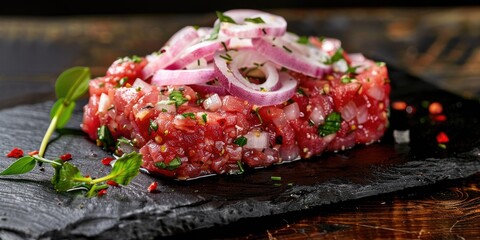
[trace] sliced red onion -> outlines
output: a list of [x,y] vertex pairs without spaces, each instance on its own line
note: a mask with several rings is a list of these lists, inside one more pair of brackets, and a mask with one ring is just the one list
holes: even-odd
[[246,148],[253,149],[264,149],[268,147],[269,145],[268,140],[269,140],[267,132],[263,132],[256,130],[254,130],[249,132],[244,136],[247,140],[247,142],[244,147]]
[[177,32],[167,41],[165,45],[159,53],[155,53],[147,56],[148,63],[143,70],[143,74],[145,78],[150,77],[156,70],[165,68],[166,67],[176,60],[178,54],[183,50],[195,42],[197,42],[200,36],[195,28],[191,26],[188,26],[181,29]]
[[[236,22],[235,24],[224,22],[222,22],[220,28],[222,33],[226,35],[226,36],[242,38],[255,38],[265,36],[282,36],[286,32],[287,22],[283,17],[260,11],[256,10],[240,9],[242,10],[232,10],[224,12],[223,14],[232,18]],[[246,21],[247,18],[253,19],[257,18],[261,18],[264,23],[254,23]]]
[[251,41],[258,51],[260,53],[273,62],[291,70],[302,73],[309,76],[313,77],[318,78],[322,77],[324,73],[331,71],[331,67],[326,65],[322,63],[322,59],[316,59],[312,56],[307,56],[304,54],[297,52],[293,47],[296,43],[285,41],[281,38],[269,39],[271,38],[256,38]]
[[309,41],[312,45],[329,53],[333,53],[339,49],[340,47],[341,49],[341,41],[337,39],[331,38],[326,38],[320,39],[317,37],[313,37],[313,36],[309,38]]
[[[170,65],[166,69],[182,69],[186,66],[196,61],[201,58],[205,58],[213,55],[215,51],[222,48],[222,42],[218,40],[210,40],[206,41],[200,42],[187,48],[181,52],[181,56]],[[227,40],[227,43],[223,44],[229,44]]]
[[195,84],[204,83],[214,79],[215,77],[215,72],[214,67],[210,66],[208,67],[199,69],[183,70],[173,70],[161,69],[155,72],[154,76],[152,78],[152,84],[159,86],[172,85],[178,85]]
[[279,104],[284,102],[291,98],[295,93],[297,84],[297,81],[291,77],[287,72],[279,72],[279,81],[281,85],[277,90],[271,91],[259,91],[250,88],[243,83],[247,81],[245,78],[237,79],[228,65],[225,57],[228,52],[220,51],[215,54],[214,58],[215,68],[217,72],[217,77],[221,85],[231,94],[246,100],[254,104],[262,106]]
[[[236,78],[241,80],[245,79],[245,81],[240,81],[245,85],[250,88],[259,91],[270,91],[278,89],[280,84],[279,81],[278,72],[274,64],[266,59],[255,51],[247,49],[231,53],[232,60],[230,64],[230,68],[233,74]],[[251,68],[253,67],[256,68],[264,73],[266,79],[264,83],[260,84],[253,84],[243,77],[239,70],[239,69],[244,67]]]
[[188,70],[197,69],[206,68],[208,64],[208,62],[205,58],[201,58],[191,63],[186,66],[185,65],[185,69],[190,69]]

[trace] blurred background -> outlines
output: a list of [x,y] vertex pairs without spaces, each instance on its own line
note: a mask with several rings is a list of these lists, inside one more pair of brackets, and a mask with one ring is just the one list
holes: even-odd
[[183,0],[175,4],[163,1],[83,1],[74,3],[63,1],[54,4],[37,1],[18,0],[0,8],[0,87],[10,91],[0,97],[0,108],[53,98],[53,84],[57,75],[66,68],[79,65],[90,67],[94,76],[103,75],[110,64],[119,57],[131,55],[146,55],[161,48],[165,41],[180,28],[187,25],[212,26],[216,17],[214,12],[237,8],[255,8],[284,16],[288,22],[288,30],[303,35],[313,35],[339,38],[347,52],[361,52],[370,57],[409,72],[442,88],[468,98],[480,99],[480,8],[475,1],[436,1],[434,5],[429,1],[413,4],[397,1],[385,1],[353,2],[340,0],[334,1],[269,1],[253,0],[214,2]]

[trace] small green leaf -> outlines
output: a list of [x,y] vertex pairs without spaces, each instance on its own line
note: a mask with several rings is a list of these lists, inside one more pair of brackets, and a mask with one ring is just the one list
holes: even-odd
[[124,185],[128,185],[133,178],[138,175],[140,167],[142,163],[142,155],[134,151],[130,153],[125,154],[116,161],[113,167],[111,173],[106,177],[112,180],[119,184]]
[[56,191],[61,192],[65,192],[70,189],[84,185],[85,183],[73,180],[76,178],[83,178],[78,168],[72,164],[68,162],[64,162],[63,164],[59,166],[55,166],[55,173],[53,177],[52,178],[52,184],[53,184]]
[[70,119],[72,114],[75,107],[75,102],[71,102],[67,105],[63,107],[63,108],[60,114],[59,110],[60,112],[60,107],[63,103],[64,105],[65,98],[61,98],[56,101],[51,110],[50,114],[50,118],[52,119],[56,116],[58,116],[58,118],[56,126],[57,129],[62,128],[67,124]]
[[247,144],[248,139],[246,137],[242,136],[239,137],[233,141],[233,142],[239,146],[241,146],[241,147]]
[[257,17],[255,18],[245,18],[244,21],[246,22],[250,22],[256,24],[264,24],[265,22],[261,17]]
[[219,37],[218,36],[220,29],[220,24],[218,23],[219,24],[215,24],[211,34],[210,35],[206,40],[215,40]]
[[207,115],[208,114],[204,113],[202,115],[203,122],[206,123],[207,123]]
[[223,14],[222,12],[218,11],[216,11],[216,14],[220,22],[224,22],[236,24],[236,23],[232,18],[228,16]]
[[176,107],[178,107],[184,103],[188,101],[185,97],[184,97],[182,92],[177,90],[174,90],[170,93],[169,98],[174,103]]
[[36,163],[35,159],[33,157],[29,156],[25,156],[25,157],[20,158],[13,163],[6,169],[0,173],[0,175],[10,175],[21,174],[26,173],[30,171],[35,167]]
[[300,36],[297,41],[297,43],[301,44],[306,45],[309,43],[309,38],[306,36]]
[[341,48],[339,48],[334,54],[331,58],[327,59],[328,60],[323,63],[326,64],[330,65],[342,59],[344,59],[343,54],[343,49]]
[[324,137],[330,134],[336,133],[340,130],[342,119],[341,114],[337,112],[333,112],[326,116],[326,118],[324,124],[320,125],[319,124],[318,131],[319,136]]
[[103,125],[97,130],[98,140],[103,146],[103,149],[108,150],[112,150],[113,147],[114,149],[116,145],[115,140],[109,129],[106,125]]
[[154,165],[158,168],[169,170],[174,170],[181,166],[182,163],[180,158],[179,157],[175,157],[175,158],[171,160],[168,164],[168,165],[163,162],[156,162]]
[[188,113],[184,113],[181,115],[185,118],[189,118],[193,120],[196,120],[196,116],[195,114],[191,112],[186,112]]
[[75,67],[68,69],[60,74],[56,81],[55,86],[55,92],[58,99],[64,98],[67,103],[73,101],[77,99],[87,92],[88,88],[89,80],[91,79],[90,72],[89,68],[85,67]]

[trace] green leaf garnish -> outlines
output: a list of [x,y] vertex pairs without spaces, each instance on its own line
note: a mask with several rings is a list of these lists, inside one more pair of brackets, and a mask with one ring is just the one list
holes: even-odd
[[185,118],[189,118],[193,120],[197,119],[196,118],[196,115],[194,113],[188,112],[189,113],[184,113],[181,115]]
[[79,186],[84,184],[81,182],[75,181],[76,178],[83,178],[78,168],[72,164],[68,162],[66,162],[59,166],[55,166],[55,173],[51,181],[54,186],[55,190],[59,192],[65,192],[71,189]]
[[109,129],[106,125],[101,125],[103,126],[99,127],[97,131],[98,141],[105,150],[112,150],[112,148],[115,148],[116,144],[115,140]]
[[175,105],[177,108],[184,103],[188,101],[189,100],[184,97],[182,92],[177,90],[173,90],[170,94],[169,97],[170,101],[172,101]]
[[239,137],[233,141],[233,142],[239,146],[243,147],[243,146],[247,144],[248,139],[246,137],[242,136]]
[[121,158],[117,159],[114,165],[110,174],[102,179],[108,180],[112,180],[119,184],[124,185],[128,185],[139,172],[139,169],[142,163],[142,155],[136,152],[132,152],[128,154],[124,154]]
[[55,91],[57,99],[64,98],[67,103],[74,101],[80,97],[87,92],[89,80],[91,79],[90,72],[89,68],[83,67],[73,67],[61,73],[57,79],[55,85]]
[[154,165],[158,168],[169,170],[174,170],[181,166],[182,163],[180,158],[179,157],[175,157],[175,158],[171,160],[168,164],[168,165],[163,162],[156,162]]
[[216,14],[220,22],[224,22],[236,24],[236,23],[232,18],[228,16],[223,14],[223,12],[217,11],[216,10]]
[[297,41],[297,43],[301,44],[306,45],[309,43],[309,38],[306,36],[300,36]]
[[156,132],[158,129],[158,125],[157,121],[150,119],[150,122],[148,132],[149,136],[151,133],[152,132]]
[[1,172],[0,171],[0,175],[10,175],[21,174],[29,172],[35,168],[36,162],[34,158],[30,156],[25,156],[20,158],[14,162],[6,169]]
[[336,112],[331,112],[326,118],[324,124],[320,125],[319,124],[318,131],[319,136],[324,137],[330,134],[336,133],[340,130],[342,119],[340,113]]
[[257,17],[255,18],[245,18],[244,21],[246,22],[250,22],[256,24],[264,24],[265,22],[261,17]]
[[205,113],[202,114],[202,119],[204,123],[207,123],[207,114]]
[[55,128],[58,128],[56,129],[62,128],[67,124],[71,117],[76,104],[73,102],[65,106],[64,103],[65,103],[65,99],[63,98],[59,98],[54,104],[51,110],[50,114],[50,118],[53,119],[56,115],[58,119]]
[[343,49],[341,48],[339,48],[334,54],[333,56],[325,61],[324,64],[330,65],[334,63],[340,61],[338,60],[344,59],[343,54]]

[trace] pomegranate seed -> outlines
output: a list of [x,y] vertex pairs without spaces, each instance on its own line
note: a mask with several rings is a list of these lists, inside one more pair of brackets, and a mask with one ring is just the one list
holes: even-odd
[[119,187],[119,184],[114,181],[110,180],[109,180],[105,182],[107,183],[106,184],[111,186],[118,187]]
[[107,189],[101,189],[97,194],[98,197],[100,197],[106,194],[107,193]]
[[158,183],[157,182],[153,182],[149,185],[148,189],[148,193],[149,192],[151,193],[156,192],[158,185]]
[[6,156],[10,158],[18,158],[22,157],[24,153],[22,149],[18,148],[13,148]]
[[449,139],[446,133],[442,132],[438,133],[440,134],[437,134],[436,138],[438,143],[448,143],[449,141]]
[[60,159],[63,161],[68,161],[72,159],[72,155],[70,153],[66,153],[66,154],[60,156]]
[[111,157],[106,157],[101,160],[103,165],[108,166],[110,165],[111,161],[112,161],[115,159]]

